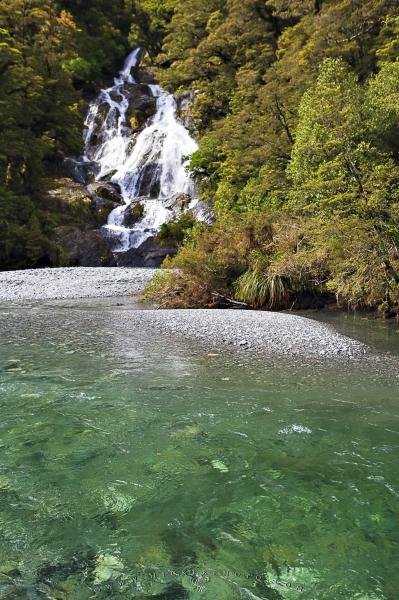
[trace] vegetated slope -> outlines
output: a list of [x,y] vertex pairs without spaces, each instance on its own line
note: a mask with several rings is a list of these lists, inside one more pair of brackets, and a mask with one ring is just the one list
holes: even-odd
[[160,62],[159,79],[174,89],[193,90],[195,98],[191,111],[193,125],[200,134],[200,147],[190,163],[204,196],[213,203],[218,219],[213,229],[196,228],[186,238],[186,243],[171,264],[181,272],[158,281],[149,292],[167,305],[213,305],[220,302],[220,294],[260,307],[285,307],[324,303],[332,294],[343,304],[376,308],[387,314],[397,311],[399,299],[399,207],[398,203],[399,63],[399,13],[396,2],[381,0],[329,0],[323,2],[274,0],[212,0],[208,3],[194,0],[178,5],[167,27]]

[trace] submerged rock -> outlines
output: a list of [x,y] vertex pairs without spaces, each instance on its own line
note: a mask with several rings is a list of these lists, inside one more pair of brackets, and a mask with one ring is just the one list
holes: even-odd
[[19,566],[17,562],[13,561],[8,561],[8,562],[1,564],[0,565],[0,579],[2,574],[4,576],[7,578],[15,578],[20,576],[21,574]]
[[124,569],[124,565],[121,560],[116,557],[112,555],[106,554],[100,554],[96,559],[96,565],[94,571],[94,584],[98,585],[108,581],[117,579],[121,577],[123,573]]
[[211,461],[211,464],[214,469],[219,471],[223,473],[225,473],[229,472],[229,470],[227,466],[221,460],[217,459]]
[[165,589],[158,594],[152,594],[150,595],[146,594],[142,594],[135,596],[138,600],[185,600],[189,598],[189,591],[184,588],[181,584],[176,582],[172,582],[165,587]]

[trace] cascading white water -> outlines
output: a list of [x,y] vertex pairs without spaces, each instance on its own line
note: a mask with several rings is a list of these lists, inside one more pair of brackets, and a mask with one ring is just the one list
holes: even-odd
[[[188,131],[177,119],[177,106],[174,97],[157,85],[138,84],[131,73],[139,63],[141,51],[138,47],[128,57],[113,86],[102,91],[91,105],[86,119],[85,148],[84,160],[93,162],[98,166],[97,181],[109,177],[111,182],[119,185],[125,206],[117,207],[109,216],[107,225],[103,228],[112,243],[114,251],[121,252],[138,247],[157,232],[162,224],[173,218],[170,199],[179,194],[194,196],[194,185],[186,167],[188,157],[197,149],[197,144]],[[144,128],[138,133],[134,134],[129,122],[128,113],[131,100],[135,92],[143,89],[156,105],[155,114],[145,124]],[[143,215],[131,228],[124,226],[126,207],[139,198]],[[188,208],[193,208],[197,200],[191,200]]]

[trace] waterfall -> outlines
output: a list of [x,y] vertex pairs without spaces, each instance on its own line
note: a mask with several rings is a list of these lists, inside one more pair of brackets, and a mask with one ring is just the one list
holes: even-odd
[[[150,237],[155,236],[162,224],[177,216],[177,195],[186,194],[185,209],[192,210],[199,202],[194,198],[195,192],[193,182],[187,170],[187,160],[197,148],[197,144],[183,124],[178,120],[176,99],[172,95],[157,85],[140,82],[137,76],[142,49],[137,48],[129,54],[112,87],[103,90],[91,104],[86,118],[84,140],[85,146],[84,161],[96,164],[96,181],[108,181],[117,186],[120,191],[124,204],[111,211],[107,223],[101,230],[115,252],[124,252],[139,247]],[[127,225],[128,208],[140,204],[140,216],[133,224]],[[144,123],[137,123],[137,115],[144,115]],[[197,209],[197,218],[201,219],[201,211]],[[146,117],[146,110],[153,113]]]

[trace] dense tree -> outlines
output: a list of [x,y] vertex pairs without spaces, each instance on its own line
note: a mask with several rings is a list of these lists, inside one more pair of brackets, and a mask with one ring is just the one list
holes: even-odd
[[[284,306],[307,294],[317,298],[332,292],[342,301],[354,306],[378,306],[385,312],[398,305],[399,293],[398,245],[399,241],[398,184],[398,47],[395,41],[398,23],[395,3],[389,0],[335,0],[296,2],[269,0],[262,4],[263,34],[258,36],[256,27],[246,27],[242,46],[251,48],[254,54],[243,52],[238,63],[223,35],[241,21],[232,9],[233,3],[225,2],[212,17],[214,37],[206,27],[200,30],[200,38],[182,51],[175,46],[165,80],[175,85],[190,86],[197,91],[192,114],[198,115],[199,129],[205,127],[198,152],[192,157],[191,166],[205,198],[213,202],[217,217],[217,225],[188,242],[173,263],[181,269],[183,281],[178,281],[179,297],[173,300],[171,275],[167,282],[167,303],[215,304],[214,292],[235,297],[256,306]],[[263,242],[251,233],[248,239],[247,218],[254,223],[268,221],[271,233]],[[234,239],[236,249],[240,238],[249,241],[243,256],[228,255],[229,240]],[[218,48],[227,59],[216,61],[208,49]],[[244,3],[241,17],[251,3]]]
[[199,147],[190,165],[202,196],[213,205],[217,220],[211,229],[180,222],[166,227],[160,236],[183,247],[174,262],[181,270],[176,300],[172,275],[159,289],[167,291],[167,302],[193,305],[214,304],[217,298],[233,296],[254,306],[286,306],[335,294],[339,301],[355,306],[379,307],[385,314],[399,309],[399,287],[399,20],[396,0],[186,0],[3,0],[0,6],[0,101],[2,146],[0,152],[0,268],[16,268],[57,262],[57,249],[49,240],[52,227],[60,221],[59,207],[44,201],[43,190],[62,156],[79,152],[83,119],[88,99],[111,78],[129,48],[140,44],[148,50],[146,61],[162,84],[179,94],[191,92],[190,123],[199,141]]
[[[57,222],[57,214],[50,215],[48,206],[44,206],[43,197],[47,175],[53,173],[63,156],[81,152],[83,121],[88,99],[111,76],[129,48],[128,38],[133,20],[147,22],[146,7],[159,7],[160,3],[144,1],[142,7],[137,3],[102,0],[3,0],[0,5],[0,133],[2,141],[0,153],[0,209],[4,222],[4,237],[0,251],[0,268],[30,266],[44,262],[51,264],[56,255],[48,238],[53,222]],[[23,203],[28,207],[21,211]]]

